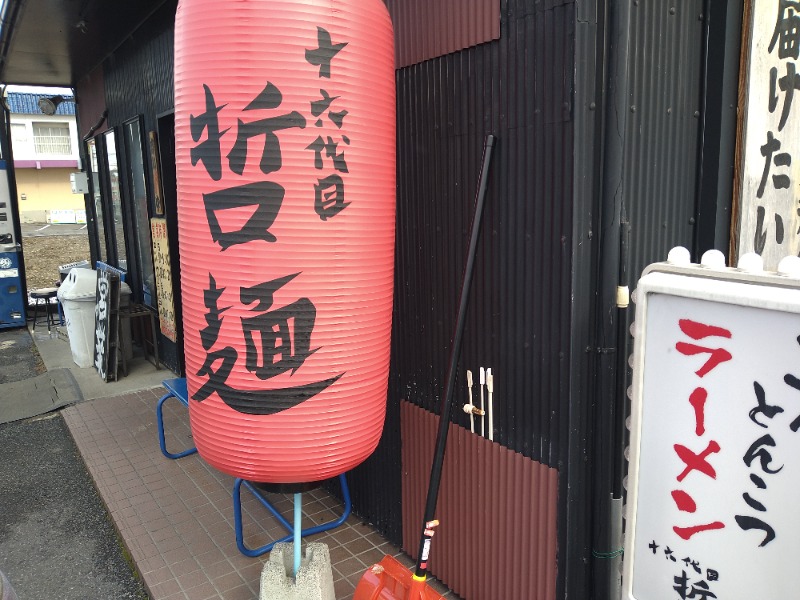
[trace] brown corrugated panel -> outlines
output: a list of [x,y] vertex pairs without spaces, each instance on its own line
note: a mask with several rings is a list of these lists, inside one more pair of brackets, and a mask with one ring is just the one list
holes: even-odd
[[400,68],[500,38],[500,0],[386,0],[393,21],[395,32],[395,67]]
[[[465,600],[554,600],[556,586],[556,529],[558,472],[451,423],[436,515],[441,523],[432,542],[430,571]],[[401,435],[405,442],[402,447],[403,548],[413,556],[417,555],[439,417],[404,400],[401,404]]]

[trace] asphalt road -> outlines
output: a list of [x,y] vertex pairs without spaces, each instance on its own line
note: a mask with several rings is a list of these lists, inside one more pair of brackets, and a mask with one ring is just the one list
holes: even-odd
[[[20,600],[144,600],[148,597],[128,562],[113,525],[88,473],[62,417],[57,412],[42,417],[0,425],[0,570],[6,574]],[[7,364],[5,353],[15,352],[26,357],[14,363],[13,372],[6,372],[0,381],[7,382],[35,376],[42,366],[34,350],[30,352],[30,337],[26,329],[0,330],[0,364]],[[0,382],[0,403],[4,385]]]

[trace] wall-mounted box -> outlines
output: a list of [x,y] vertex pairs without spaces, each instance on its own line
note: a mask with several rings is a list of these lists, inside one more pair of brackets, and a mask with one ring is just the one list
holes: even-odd
[[85,194],[89,192],[87,174],[83,172],[74,172],[70,174],[71,190],[73,194]]

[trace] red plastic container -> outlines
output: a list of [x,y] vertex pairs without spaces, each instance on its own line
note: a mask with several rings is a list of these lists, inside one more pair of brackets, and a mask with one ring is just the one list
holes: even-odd
[[392,26],[387,10],[380,0],[238,0],[181,0],[177,10],[175,36],[175,108],[179,233],[186,366],[192,432],[201,457],[220,470],[251,481],[275,483],[311,482],[333,477],[361,463],[378,445],[385,414],[393,287],[395,207],[395,100]]

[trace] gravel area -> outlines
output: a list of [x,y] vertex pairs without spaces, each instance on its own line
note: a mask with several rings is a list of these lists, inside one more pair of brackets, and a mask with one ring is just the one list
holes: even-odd
[[60,278],[58,266],[89,259],[89,244],[87,235],[85,231],[81,234],[75,235],[44,235],[33,237],[23,236],[23,249],[28,290],[46,287],[52,287]]

